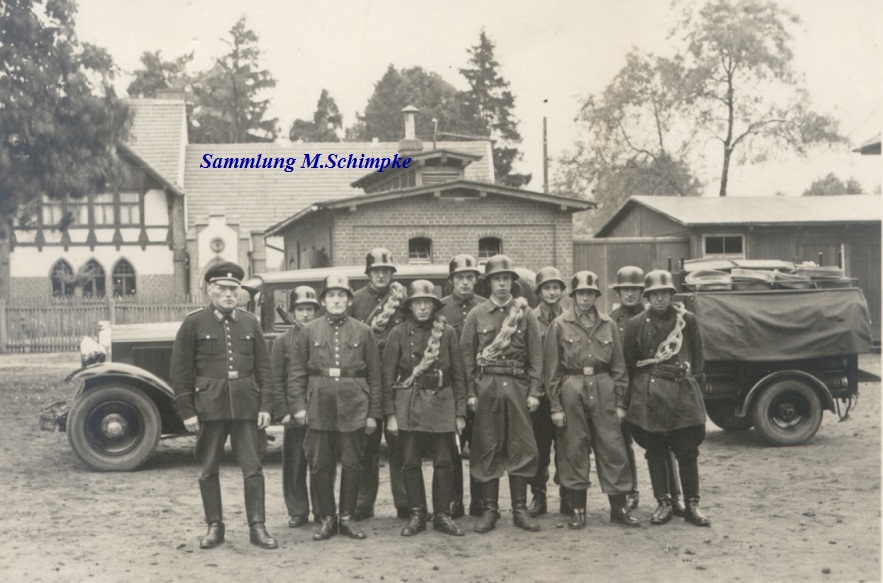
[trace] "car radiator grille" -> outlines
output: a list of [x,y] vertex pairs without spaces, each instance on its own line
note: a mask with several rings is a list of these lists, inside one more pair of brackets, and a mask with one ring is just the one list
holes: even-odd
[[164,380],[168,382],[172,350],[172,346],[166,346],[162,347],[135,347],[133,350],[133,363],[137,366],[146,370]]

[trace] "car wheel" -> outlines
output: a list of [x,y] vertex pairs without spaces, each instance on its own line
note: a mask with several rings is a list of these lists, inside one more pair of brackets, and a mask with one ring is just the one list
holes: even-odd
[[799,379],[782,379],[773,382],[762,391],[753,405],[752,415],[755,429],[765,442],[775,446],[791,446],[804,444],[814,436],[821,424],[822,414],[821,404],[817,395],[811,386]]
[[68,418],[67,428],[68,438],[72,448],[91,469],[102,471],[131,471],[141,465],[155,450],[161,433],[161,418],[156,404],[138,388],[128,385],[102,385],[82,393],[74,403]]
[[738,432],[748,430],[754,425],[751,416],[740,417],[736,416],[735,409],[735,405],[731,402],[706,402],[706,411],[708,416],[715,425],[728,432]]

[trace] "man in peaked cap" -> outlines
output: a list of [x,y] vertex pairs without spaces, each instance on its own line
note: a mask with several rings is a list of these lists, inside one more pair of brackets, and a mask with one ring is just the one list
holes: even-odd
[[[373,330],[381,355],[385,346],[387,338],[392,329],[405,319],[400,310],[407,294],[403,286],[394,280],[396,268],[391,252],[384,248],[376,248],[367,253],[365,271],[368,276],[368,285],[355,293],[350,311],[352,317],[368,325]],[[360,520],[372,517],[379,487],[380,445],[382,436],[386,441],[388,448],[390,479],[393,501],[399,518],[407,518],[410,514],[401,471],[402,459],[396,436],[392,434],[384,426],[384,431],[376,433],[368,438],[355,518]]]
[[[346,314],[353,297],[347,276],[333,274],[326,277],[320,299],[326,314],[304,325],[296,341],[290,368],[287,398],[290,412],[297,424],[307,426],[304,444],[322,521],[321,528],[312,536],[315,541],[325,540],[339,533],[353,539],[363,539],[367,536],[355,524],[355,511],[366,438],[376,432],[382,413],[382,396],[380,355],[374,335],[366,325]],[[339,516],[333,492],[337,459],[341,461]]]
[[[468,314],[474,307],[487,299],[474,293],[481,271],[474,257],[467,254],[453,256],[449,264],[449,278],[453,289],[451,294],[442,298],[439,314],[445,317],[448,324],[454,328],[458,341],[461,339],[463,325]],[[466,426],[459,436],[459,448],[455,439],[452,445],[452,462],[454,470],[454,487],[451,508],[451,516],[455,519],[463,516],[465,512],[463,501],[463,478],[462,449],[470,444],[474,419],[474,412],[467,409]],[[470,500],[469,513],[473,516],[481,516],[483,509],[480,484],[470,477]]]
[[303,326],[314,319],[319,309],[319,304],[316,292],[310,286],[298,286],[289,295],[289,317],[292,325],[286,332],[278,337],[273,344],[271,355],[274,377],[275,402],[274,411],[279,416],[284,427],[282,465],[282,477],[283,495],[289,518],[289,527],[298,528],[309,521],[310,499],[309,490],[312,490],[313,508],[317,522],[321,519],[315,499],[315,488],[307,489],[307,478],[308,466],[303,446],[307,428],[294,422],[287,399],[287,387],[289,375],[289,369],[296,340]]
[[200,541],[200,548],[209,549],[225,541],[219,475],[219,466],[228,434],[244,478],[246,510],[251,543],[267,549],[277,548],[277,543],[265,529],[265,486],[259,452],[259,431],[270,425],[273,402],[273,379],[269,355],[259,322],[250,312],[236,309],[237,297],[244,272],[240,266],[226,261],[210,269],[205,274],[211,305],[188,314],[178,331],[172,353],[170,375],[180,412],[188,431],[198,434],[194,453],[201,465],[200,488],[208,531]]

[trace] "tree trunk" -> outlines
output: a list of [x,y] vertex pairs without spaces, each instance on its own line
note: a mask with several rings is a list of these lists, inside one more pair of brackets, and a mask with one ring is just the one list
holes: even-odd
[[721,197],[726,197],[727,195],[728,173],[732,150],[726,147],[724,149],[724,156],[719,195]]

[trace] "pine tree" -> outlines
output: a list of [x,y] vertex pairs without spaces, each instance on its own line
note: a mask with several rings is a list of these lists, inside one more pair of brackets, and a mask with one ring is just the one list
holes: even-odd
[[289,132],[289,138],[293,141],[301,140],[307,142],[340,142],[338,132],[342,126],[342,116],[334,100],[326,89],[322,89],[312,120],[295,119]]

